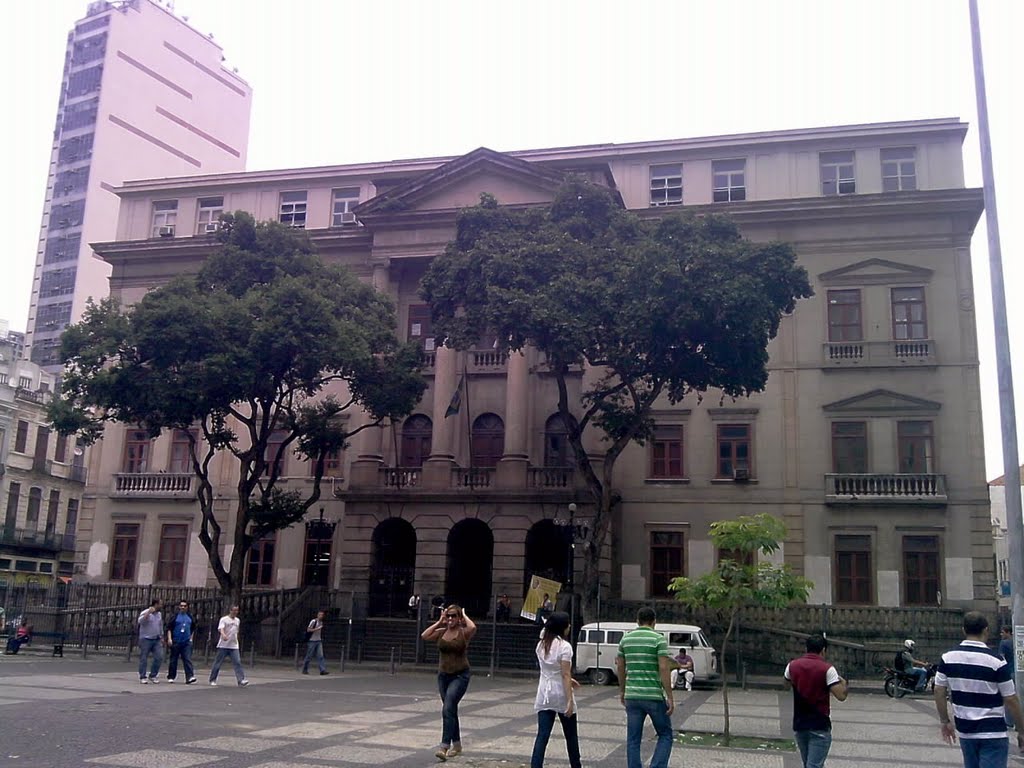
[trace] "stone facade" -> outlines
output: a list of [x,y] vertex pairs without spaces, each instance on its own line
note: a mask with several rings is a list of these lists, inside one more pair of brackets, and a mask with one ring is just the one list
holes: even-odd
[[[112,267],[111,291],[128,303],[171,275],[197,268],[212,244],[205,236],[150,239],[154,201],[172,198],[187,212],[208,194],[223,196],[226,208],[306,227],[324,259],[345,264],[396,302],[401,337],[422,340],[429,388],[410,421],[364,431],[345,454],[324,505],[326,519],[341,523],[318,551],[330,564],[330,585],[368,594],[379,612],[395,611],[411,593],[441,593],[486,608],[493,593],[519,595],[532,572],[563,579],[571,560],[565,534],[568,503],[577,504],[575,523],[586,522],[588,501],[566,459],[554,415],[556,391],[535,349],[507,356],[496,343],[465,352],[435,348],[417,287],[425,268],[452,237],[456,212],[487,191],[507,206],[549,201],[563,173],[574,170],[617,190],[626,207],[652,217],[673,206],[730,213],[753,241],[790,241],[810,276],[816,295],[800,303],[770,346],[770,375],[765,392],[736,403],[715,394],[656,409],[657,444],[627,448],[616,467],[616,486],[624,499],[605,550],[605,594],[626,600],[658,599],[669,576],[701,574],[717,561],[707,527],[715,520],[764,511],[785,519],[789,533],[779,557],[815,582],[811,602],[829,604],[991,606],[994,583],[991,529],[983,462],[976,332],[969,243],[982,208],[981,190],[964,189],[960,144],[968,126],[952,119],[501,153],[480,149],[461,157],[133,182],[122,185],[117,241],[93,246]],[[112,525],[130,519],[140,526],[138,579],[151,576],[164,518],[187,522],[193,535],[198,513],[187,477],[172,491],[158,489],[161,479],[124,478],[125,427],[111,427],[96,454],[89,506],[88,578],[109,579]],[[267,579],[282,588],[304,583],[313,551],[299,528],[279,533]],[[185,576],[191,584],[207,579],[203,553],[192,535]],[[151,446],[149,476],[168,470],[170,437]],[[233,479],[226,465],[220,477],[225,515],[230,505]],[[308,483],[308,468],[296,460],[289,483]],[[462,395],[458,414],[445,417],[457,389]]]

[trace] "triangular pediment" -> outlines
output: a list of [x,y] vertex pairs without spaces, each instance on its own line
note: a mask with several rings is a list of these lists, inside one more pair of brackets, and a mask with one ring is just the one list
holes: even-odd
[[906,413],[936,413],[941,407],[941,403],[882,389],[879,389],[824,405],[822,409],[827,412],[879,414]]
[[563,173],[486,148],[479,148],[414,179],[396,186],[358,206],[355,211],[358,216],[397,212],[457,209],[478,204],[482,193],[492,194],[501,205],[523,205],[548,203],[553,199],[555,192],[564,179]]
[[819,274],[818,279],[823,285],[838,284],[874,284],[916,282],[928,282],[934,272],[930,269],[878,258],[872,258]]

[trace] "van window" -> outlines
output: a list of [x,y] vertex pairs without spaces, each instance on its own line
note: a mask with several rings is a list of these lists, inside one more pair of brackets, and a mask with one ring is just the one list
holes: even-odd
[[621,640],[623,636],[623,631],[608,631],[607,636],[607,644],[613,644],[617,645]]
[[692,635],[687,632],[670,632],[668,638],[669,645],[674,646],[684,646],[689,647],[692,640]]
[[587,642],[594,644],[600,644],[604,643],[604,630],[590,630],[588,633]]

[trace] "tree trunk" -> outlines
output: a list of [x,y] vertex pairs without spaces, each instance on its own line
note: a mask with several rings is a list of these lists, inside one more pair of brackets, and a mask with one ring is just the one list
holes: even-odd
[[736,612],[735,610],[730,613],[730,619],[726,633],[723,640],[722,651],[721,666],[723,701],[724,723],[724,729],[723,734],[727,746],[730,739],[730,712],[728,691],[727,664],[727,647],[729,637],[733,629],[736,617]]

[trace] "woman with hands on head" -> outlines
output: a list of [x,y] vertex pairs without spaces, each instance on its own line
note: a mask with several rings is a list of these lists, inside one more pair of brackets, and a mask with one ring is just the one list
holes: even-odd
[[478,628],[459,605],[451,604],[443,610],[439,619],[420,634],[423,640],[437,642],[439,654],[438,690],[442,703],[442,739],[434,754],[441,762],[462,753],[458,707],[459,703],[467,691],[471,674],[467,653],[469,644]]
[[536,651],[540,667],[540,676],[535,704],[538,722],[538,728],[531,761],[531,768],[542,768],[547,745],[552,731],[556,714],[561,722],[570,768],[580,768],[581,764],[576,711],[573,690],[581,685],[571,675],[573,649],[567,638],[570,631],[570,616],[564,612],[554,612],[548,618],[543,630]]

